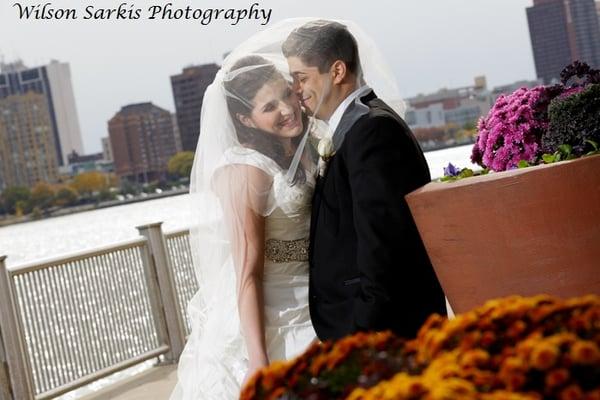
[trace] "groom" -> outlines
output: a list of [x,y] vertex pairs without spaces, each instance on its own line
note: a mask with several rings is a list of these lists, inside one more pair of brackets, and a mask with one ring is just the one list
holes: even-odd
[[377,331],[390,329],[400,336],[412,338],[430,313],[446,314],[444,296],[403,196],[431,181],[428,166],[419,145],[405,122],[363,82],[356,41],[344,25],[329,21],[315,21],[293,30],[282,46],[298,93],[307,111],[317,118],[328,122],[335,150],[322,177],[318,179],[313,200],[310,253],[310,312],[314,327],[320,340],[336,339],[358,331]]

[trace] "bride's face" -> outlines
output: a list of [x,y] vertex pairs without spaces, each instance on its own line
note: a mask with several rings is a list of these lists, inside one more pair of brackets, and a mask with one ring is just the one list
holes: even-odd
[[237,115],[241,122],[246,126],[261,130],[283,138],[289,138],[297,136],[301,134],[303,127],[301,115],[301,109],[298,97],[292,90],[289,84],[284,79],[277,79],[277,80],[266,83],[256,94],[252,102],[253,108],[249,115]]

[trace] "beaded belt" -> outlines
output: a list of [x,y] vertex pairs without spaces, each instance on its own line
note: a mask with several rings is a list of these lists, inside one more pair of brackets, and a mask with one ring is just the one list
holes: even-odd
[[269,260],[276,263],[295,262],[301,262],[308,261],[308,256],[309,240],[307,239],[289,240],[291,241],[270,239],[266,241],[265,248],[265,257]]

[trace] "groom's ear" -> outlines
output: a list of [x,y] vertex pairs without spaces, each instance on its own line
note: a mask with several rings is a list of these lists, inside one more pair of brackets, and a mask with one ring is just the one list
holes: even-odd
[[330,69],[331,75],[333,79],[333,84],[338,84],[342,83],[347,76],[348,74],[348,70],[345,62],[341,60],[336,60],[332,65]]

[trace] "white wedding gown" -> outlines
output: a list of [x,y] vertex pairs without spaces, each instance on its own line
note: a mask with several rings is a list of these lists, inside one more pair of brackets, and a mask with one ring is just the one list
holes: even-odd
[[[288,186],[285,179],[285,172],[271,159],[253,150],[238,147],[226,153],[227,164],[245,164],[260,168],[274,178],[268,198],[272,211],[266,218],[265,233],[266,244],[263,287],[265,312],[265,333],[268,356],[270,361],[289,359],[301,354],[316,337],[310,320],[308,300],[308,245],[311,199],[314,188],[314,171],[307,173],[306,183]],[[219,303],[211,305],[202,313],[195,304],[196,297],[191,301],[188,309],[192,325],[192,331],[180,360],[178,368],[178,382],[170,400],[225,400],[238,398],[242,381],[247,371],[247,352],[240,329],[233,275],[227,287],[207,288],[218,292]],[[230,259],[229,266],[221,273],[234,275]]]

